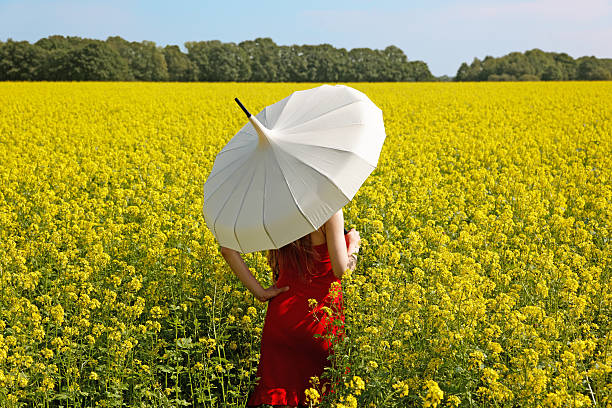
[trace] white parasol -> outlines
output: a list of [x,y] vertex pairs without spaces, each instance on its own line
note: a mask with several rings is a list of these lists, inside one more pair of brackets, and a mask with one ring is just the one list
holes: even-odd
[[252,116],[236,97],[237,102],[250,120],[227,144],[217,155],[211,172],[204,186],[204,200],[203,211],[207,225],[221,245],[245,253],[281,247],[317,229],[342,207],[350,201],[376,166],[385,137],[382,112],[364,93],[343,85],[323,85],[312,89],[296,92]]

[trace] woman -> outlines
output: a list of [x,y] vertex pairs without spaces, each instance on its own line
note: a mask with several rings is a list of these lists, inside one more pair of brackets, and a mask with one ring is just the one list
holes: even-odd
[[[325,312],[327,308],[339,310],[342,322],[342,297],[329,292],[332,282],[339,282],[345,270],[355,268],[360,241],[359,233],[353,229],[345,234],[343,214],[341,208],[319,229],[277,250],[268,251],[268,260],[275,276],[275,283],[265,290],[250,272],[239,252],[222,246],[221,253],[231,268],[241,281],[260,302],[269,301],[261,342],[261,355],[257,373],[259,380],[255,389],[249,396],[247,406],[257,406],[263,404],[287,407],[306,405],[305,390],[310,387],[310,377],[320,377],[327,362],[331,344],[323,337],[315,337],[314,334],[330,334],[336,335],[341,332],[332,323],[332,319]],[[311,309],[308,299],[317,299],[317,306]]]

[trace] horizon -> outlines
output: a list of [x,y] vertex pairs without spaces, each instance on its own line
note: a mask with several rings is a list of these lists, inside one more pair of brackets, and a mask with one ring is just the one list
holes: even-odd
[[249,3],[241,2],[230,9],[219,3],[189,0],[178,4],[137,1],[126,3],[115,0],[78,2],[71,0],[46,1],[42,0],[0,0],[0,40],[27,41],[31,43],[55,35],[105,40],[110,36],[119,36],[129,41],[153,41],[157,46],[176,45],[185,53],[184,42],[216,40],[237,43],[258,38],[270,38],[279,46],[329,44],[339,49],[367,48],[380,49],[393,45],[401,49],[410,61],[424,61],[433,75],[454,77],[462,62],[470,64],[474,58],[499,57],[511,53],[539,49],[545,52],[566,53],[574,59],[585,56],[612,58],[612,46],[607,39],[612,37],[612,28],[606,24],[612,17],[612,0],[588,0],[580,7],[567,0],[500,1],[488,2],[473,0],[464,4],[456,0],[442,0],[435,3],[417,2],[406,5],[397,0],[374,3],[366,0],[336,1],[331,5],[321,0],[316,0],[305,6],[290,4],[276,4],[265,0],[253,8],[244,7]]

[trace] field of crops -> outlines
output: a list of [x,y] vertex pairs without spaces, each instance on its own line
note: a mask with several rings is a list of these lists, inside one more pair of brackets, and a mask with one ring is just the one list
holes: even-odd
[[[346,84],[365,92],[383,111],[387,135],[378,166],[345,210],[347,225],[359,229],[362,239],[358,269],[343,277],[347,338],[336,350],[335,368],[326,372],[339,386],[321,404],[326,407],[612,407],[612,82],[532,83],[460,83]],[[131,406],[241,407],[254,384],[266,304],[258,302],[227,267],[202,216],[203,187],[217,152],[247,121],[232,99],[237,96],[254,113],[296,91],[319,84],[0,83],[0,406]],[[249,266],[265,287],[272,283],[264,252],[246,255]],[[316,400],[316,383],[308,394]]]

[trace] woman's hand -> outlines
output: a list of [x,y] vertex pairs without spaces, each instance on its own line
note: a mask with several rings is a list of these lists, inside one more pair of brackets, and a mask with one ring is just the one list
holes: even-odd
[[288,285],[282,288],[278,288],[275,283],[266,289],[264,289],[249,270],[240,254],[235,250],[221,246],[221,253],[224,258],[232,270],[237,276],[249,291],[253,294],[255,298],[262,302],[265,302],[283,292],[289,290]]
[[259,301],[261,302],[265,302],[271,299],[281,293],[285,292],[289,290],[289,286],[287,286],[280,288],[277,287],[276,284],[274,284],[266,289],[265,289],[256,296]]
[[225,247],[221,247],[221,253],[224,258],[232,270],[249,291],[253,294],[253,296],[262,302],[265,302],[278,294],[289,289],[289,287],[278,289],[275,284],[265,290],[250,271],[243,259],[238,251]]
[[344,273],[347,269],[354,270],[356,266],[356,255],[348,256],[352,253],[356,253],[359,250],[360,240],[359,234],[354,228],[345,234],[343,213],[341,208],[325,223],[327,245],[333,272],[336,278],[341,279]]
[[357,231],[353,228],[347,234],[347,235],[349,239],[348,250],[348,254],[357,253],[359,252],[360,242],[361,242],[359,232]]

